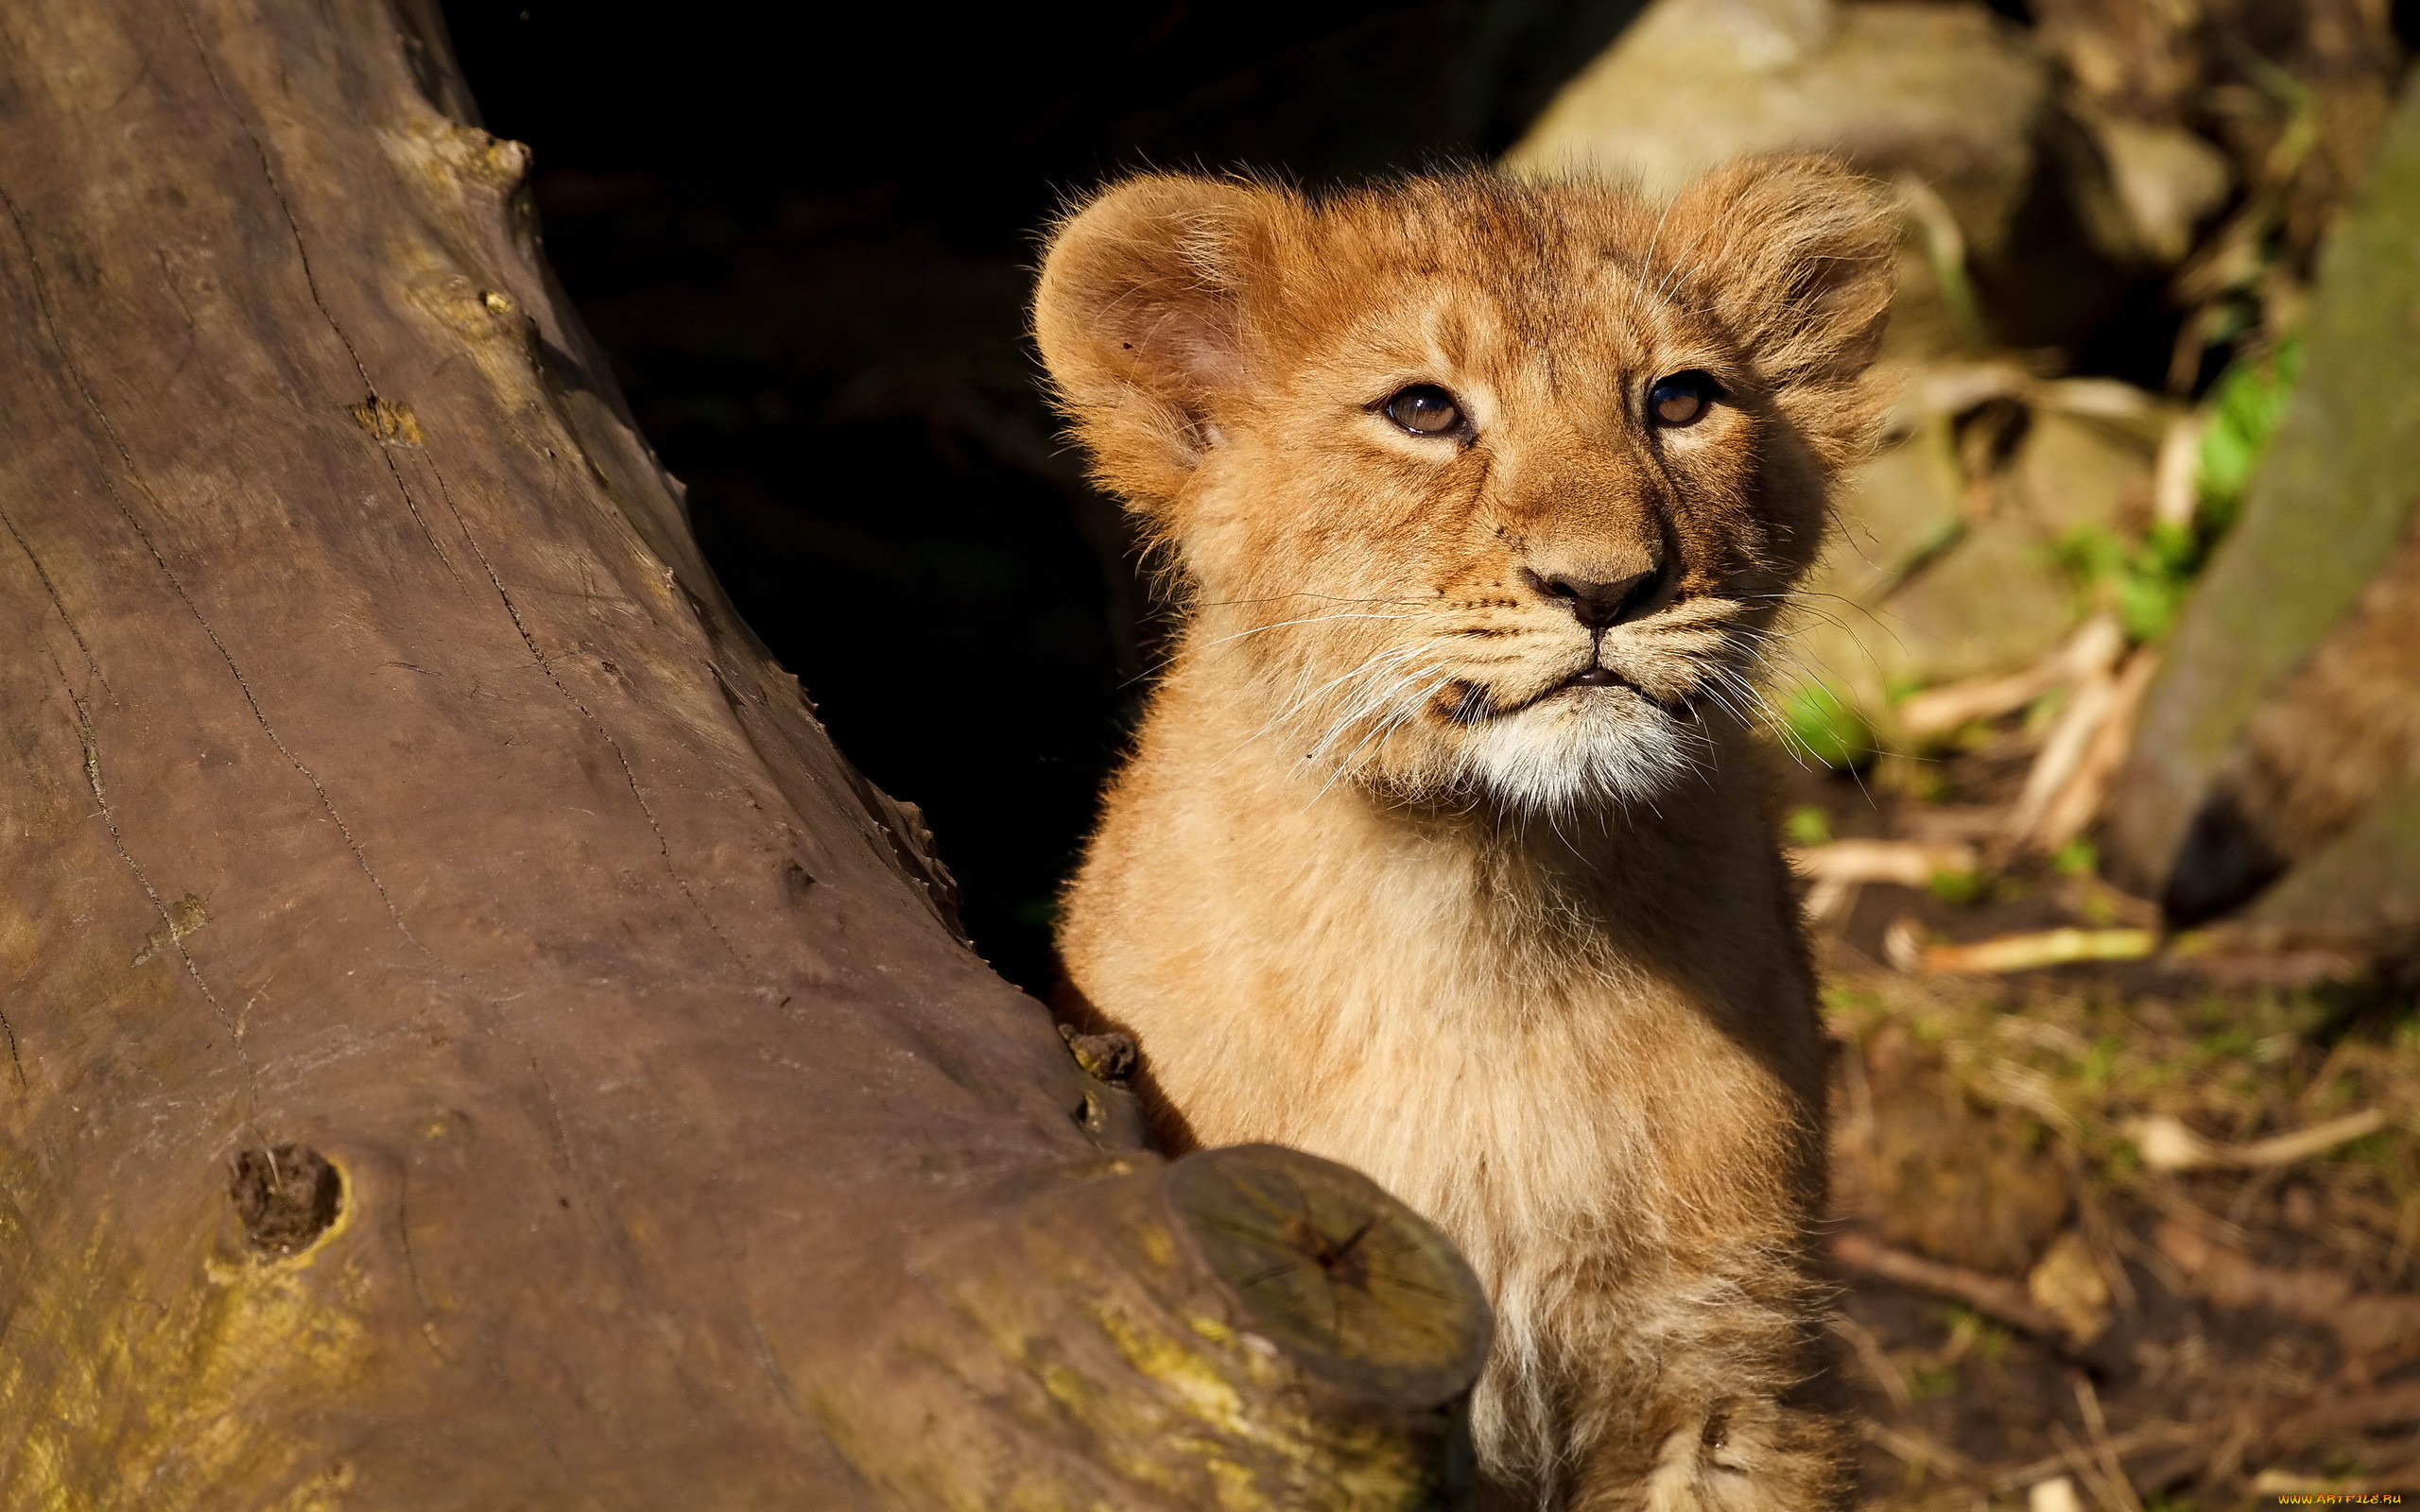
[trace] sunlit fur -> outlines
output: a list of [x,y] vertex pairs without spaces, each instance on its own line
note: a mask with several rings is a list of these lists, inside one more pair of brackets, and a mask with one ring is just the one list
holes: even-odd
[[[1597,185],[1522,186],[1474,174],[1314,199],[1255,183],[1150,176],[1113,187],[1059,227],[1040,280],[1035,330],[1059,392],[1106,484],[1128,499],[1174,566],[1185,619],[1063,912],[1061,943],[1073,983],[1103,1018],[1137,1033],[1165,1127],[1177,1142],[1280,1141],[1362,1167],[1451,1232],[1492,1290],[1499,1335],[1473,1416],[1490,1496],[1503,1507],[1776,1509],[1836,1505],[1846,1493],[1838,1423],[1820,1404],[1819,1303],[1806,1237],[1821,1204],[1821,1049],[1794,909],[1771,832],[1750,730],[1775,613],[1820,544],[1831,479],[1869,445],[1877,405],[1863,378],[1888,299],[1890,227],[1871,190],[1825,160],[1786,159],[1726,169],[1660,208]],[[1659,573],[1644,612],[1596,636],[1550,585]],[[1446,387],[1467,413],[1467,435],[1410,436],[1384,416],[1386,399],[1413,383]],[[1720,398],[1685,429],[1650,425],[1645,395],[1659,377],[1709,372]]]

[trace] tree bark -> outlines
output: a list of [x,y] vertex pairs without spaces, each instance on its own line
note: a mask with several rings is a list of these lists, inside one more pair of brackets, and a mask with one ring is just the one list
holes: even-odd
[[2219,546],[2184,613],[2144,705],[2131,754],[2115,789],[2105,839],[2116,876],[2138,893],[2163,898],[2172,921],[2196,924],[2220,916],[2257,932],[2394,954],[2420,939],[2420,75],[2408,82],[2365,185],[2348,203],[2322,256],[2305,335],[2301,379],[2235,526]]
[[959,939],[921,825],[854,773],[713,584],[678,500],[538,256],[522,147],[480,131],[428,0],[16,0],[0,16],[0,1506],[184,1508],[1430,1506],[1461,1494],[1455,1413],[1485,1350],[1486,1309],[1465,1266],[1434,1230],[1344,1169],[1266,1147],[1166,1164],[1145,1150],[1131,1096],[1075,1063],[1042,1008],[994,976]]

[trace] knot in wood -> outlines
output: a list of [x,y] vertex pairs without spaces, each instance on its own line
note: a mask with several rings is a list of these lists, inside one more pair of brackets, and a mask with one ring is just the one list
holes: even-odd
[[254,1147],[238,1152],[232,1166],[230,1191],[248,1242],[255,1249],[273,1255],[291,1255],[303,1249],[334,1224],[342,1208],[343,1181],[337,1169],[307,1145],[285,1144],[270,1148]]
[[1110,1082],[1122,1082],[1131,1078],[1136,1068],[1138,1049],[1132,1036],[1120,1032],[1089,1035],[1079,1033],[1073,1025],[1062,1024],[1059,1028],[1080,1067],[1086,1074]]

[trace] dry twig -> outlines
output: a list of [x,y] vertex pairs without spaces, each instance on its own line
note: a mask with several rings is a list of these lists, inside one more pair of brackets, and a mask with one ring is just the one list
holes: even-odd
[[2125,634],[2116,616],[2104,613],[2092,616],[2035,664],[2014,673],[1986,675],[1925,690],[1907,698],[1896,710],[1896,721],[1903,733],[1918,740],[1945,733],[1972,721],[2000,717],[2023,708],[2052,689],[2114,666],[2125,650]]
[[2226,1167],[2252,1169],[2288,1164],[2312,1157],[2385,1126],[2388,1118],[2382,1109],[2371,1108],[2294,1132],[2238,1144],[2225,1144],[2204,1139],[2169,1114],[2153,1114],[2133,1121],[2126,1129],[2149,1169],[2165,1172]]
[[[2106,1437],[2106,1452],[2119,1460],[2204,1441],[2207,1431],[2204,1425],[2173,1421],[2154,1421]],[[2072,1467],[2068,1452],[2064,1452],[2032,1461],[1996,1474],[1991,1483],[1994,1491],[2004,1493],[2030,1486]]]
[[2138,959],[2155,954],[2159,942],[2156,933],[2143,928],[2097,929],[2062,928],[2043,932],[2007,936],[1966,945],[1934,947],[1922,952],[1921,964],[1926,971],[1953,973],[2003,973],[2078,962]]
[[1861,1233],[1842,1232],[1834,1236],[1830,1246],[1835,1259],[1849,1268],[1962,1301],[1979,1313],[2053,1344],[2065,1344],[2068,1332],[2057,1317],[2033,1303],[2021,1284],[1964,1267],[1937,1262],[1881,1245]]
[[1860,1418],[1858,1424],[1860,1435],[1910,1466],[1937,1470],[1962,1481],[1973,1478],[1976,1466],[1965,1455],[1911,1426],[1886,1424],[1869,1418]]

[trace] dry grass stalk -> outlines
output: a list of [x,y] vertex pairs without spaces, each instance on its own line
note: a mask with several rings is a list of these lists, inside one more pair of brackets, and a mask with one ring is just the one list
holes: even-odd
[[2134,653],[2120,667],[2114,662],[2084,669],[2074,685],[2070,699],[2055,720],[2001,832],[1998,842],[2003,852],[2048,851],[2081,834],[2097,816],[2131,743],[2136,711],[2157,667],[2158,651],[2147,646]]
[[1887,1424],[1867,1417],[1858,1421],[1858,1434],[1911,1468],[1935,1470],[1961,1480],[1970,1479],[1975,1473],[1975,1465],[1965,1455],[1934,1438],[1905,1424]]
[[2085,754],[2115,704],[2118,679],[2104,667],[2088,673],[2074,684],[2066,703],[2049,728],[2022,789],[2006,820],[2000,838],[2003,850],[2029,849],[2049,806],[2083,764]]
[[2143,1512],[2142,1504],[2113,1447],[2097,1390],[2088,1377],[2079,1370],[2069,1377],[2088,1436],[2099,1485],[2104,1488],[2115,1512]]
[[[2106,1452],[2120,1459],[2194,1444],[2208,1432],[2204,1424],[2163,1420],[2147,1423],[2106,1437]],[[2064,1451],[1999,1473],[1992,1482],[1992,1490],[2004,1493],[2037,1485],[2069,1468],[2069,1454]]]
[[1924,888],[1936,875],[1973,872],[1979,861],[1973,847],[1958,844],[1923,844],[1903,840],[1853,839],[1791,850],[1789,857],[1794,868],[1812,883],[1805,905],[1810,921],[1822,922],[1845,912],[1858,888],[1869,883],[1893,884],[1913,888]]
[[1901,732],[1919,740],[1945,734],[1970,722],[1999,717],[2022,708],[2053,689],[2115,666],[2125,650],[2125,634],[2116,616],[2105,612],[2088,618],[2060,644],[2034,664],[2015,673],[1988,675],[1942,685],[1911,696],[1895,712]]
[[2249,1169],[2282,1165],[2305,1160],[2384,1127],[2387,1120],[2384,1110],[2374,1108],[2346,1115],[2302,1130],[2239,1144],[2223,1144],[2204,1139],[2169,1114],[2152,1114],[2133,1122],[2126,1127],[2148,1169],[2164,1172],[2229,1167]]
[[1832,1318],[1829,1325],[1833,1332],[1847,1343],[1862,1369],[1879,1386],[1897,1411],[1906,1412],[1912,1404],[1912,1397],[1906,1374],[1890,1357],[1871,1330],[1843,1314]]
[[1818,883],[1888,883],[1921,889],[1937,874],[1973,871],[1979,859],[1973,847],[1952,844],[1924,844],[1901,840],[1848,839],[1791,850],[1789,860],[1801,874]]
[[2064,1422],[2053,1422],[2048,1430],[2051,1440],[2060,1447],[2063,1462],[2090,1493],[2092,1502],[2099,1512],[2141,1512],[2140,1503],[2132,1497],[2131,1486],[2121,1478],[2114,1485],[2095,1455]]
[[2139,959],[2155,954],[2160,940],[2154,931],[2137,928],[2092,929],[2062,928],[2048,931],[2006,936],[1971,944],[1932,947],[1922,952],[1921,968],[1928,971],[1958,974],[2005,973],[2082,962]]
[[2179,527],[2191,525],[2199,507],[2198,475],[2200,448],[2208,418],[2198,411],[2178,416],[2164,435],[2155,464],[2153,490],[2153,519],[2159,524]]
[[2100,813],[2112,784],[2131,747],[2137,711],[2158,664],[2158,651],[2149,646],[2135,652],[2110,684],[2108,694],[2073,768],[2043,802],[2029,830],[2018,831],[2013,837],[2016,847],[2046,852],[2054,850],[2085,832]]
[[1830,1252],[1844,1267],[1952,1298],[1993,1319],[2055,1344],[2065,1340],[2068,1332],[2059,1318],[2032,1302],[2021,1284],[1962,1266],[1941,1263],[1882,1245],[1862,1234],[1844,1232],[1833,1236]]

